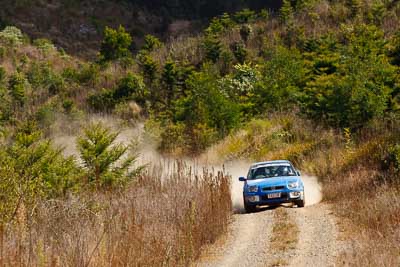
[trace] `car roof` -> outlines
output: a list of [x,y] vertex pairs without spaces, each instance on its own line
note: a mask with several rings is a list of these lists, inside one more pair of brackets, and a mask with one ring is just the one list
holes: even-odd
[[251,168],[255,168],[260,166],[282,164],[288,164],[293,166],[293,165],[290,161],[286,160],[271,160],[273,161],[268,161],[253,163],[251,166]]

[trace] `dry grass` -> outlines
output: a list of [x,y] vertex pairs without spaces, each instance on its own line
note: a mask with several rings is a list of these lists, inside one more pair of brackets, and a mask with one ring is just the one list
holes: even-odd
[[205,170],[196,176],[190,168],[178,162],[173,171],[168,175],[163,171],[154,169],[141,177],[125,191],[117,192],[90,192],[64,200],[42,201],[31,214],[21,209],[15,221],[2,227],[0,231],[0,266],[187,266],[199,256],[200,249],[203,245],[214,242],[226,229],[231,212],[230,187],[230,179],[222,173],[214,174]]
[[288,158],[294,160],[297,166],[305,173],[318,176],[323,185],[324,200],[332,203],[335,213],[343,224],[341,225],[345,234],[344,238],[350,243],[349,249],[340,259],[340,265],[347,264],[354,266],[400,266],[400,260],[400,179],[399,174],[384,166],[384,160],[387,154],[387,149],[391,144],[399,142],[399,129],[397,121],[373,122],[362,130],[347,137],[341,132],[325,129],[317,129],[294,114],[290,115],[282,115],[276,114],[264,122],[260,121],[253,122],[210,149],[208,157],[236,159],[249,158],[256,160],[268,160],[274,158]]
[[275,210],[274,224],[273,227],[271,240],[270,247],[274,250],[278,252],[285,252],[291,249],[295,249],[298,241],[299,230],[297,224],[291,221],[287,212],[284,208],[279,208]]

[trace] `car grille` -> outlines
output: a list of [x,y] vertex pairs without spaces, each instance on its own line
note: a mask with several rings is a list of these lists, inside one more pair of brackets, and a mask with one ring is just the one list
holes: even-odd
[[281,190],[285,188],[285,186],[272,186],[270,187],[265,187],[261,189],[264,191],[270,191],[277,190]]

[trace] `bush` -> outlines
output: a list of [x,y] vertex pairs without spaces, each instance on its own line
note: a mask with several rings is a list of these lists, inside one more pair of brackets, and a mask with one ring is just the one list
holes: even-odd
[[12,46],[17,46],[22,44],[24,39],[23,35],[20,29],[17,28],[13,26],[6,26],[5,29],[0,32],[0,41],[2,41],[6,44]]
[[383,53],[383,33],[370,26],[360,25],[345,34],[350,44],[342,48],[342,56],[335,72],[328,75],[322,75],[315,77],[312,81],[308,82],[305,91],[305,97],[303,100],[306,113],[311,117],[317,120],[322,120],[330,125],[334,126],[355,128],[362,127],[367,122],[372,119],[381,117],[388,106],[389,100],[395,83],[396,71],[394,67],[389,64],[389,60]]
[[152,35],[149,34],[145,36],[145,43],[142,49],[147,51],[150,52],[154,51],[154,50],[162,47],[162,44],[160,40],[156,37]]
[[116,102],[114,98],[114,92],[113,90],[105,89],[103,88],[100,92],[91,94],[88,96],[87,101],[90,107],[96,111],[104,111],[111,112],[114,108],[116,104]]
[[150,54],[146,51],[142,50],[137,56],[138,63],[142,70],[143,75],[146,79],[147,81],[146,82],[150,84],[152,84],[156,79],[156,78],[158,67],[157,63]]
[[115,141],[118,136],[118,133],[114,133],[109,129],[99,123],[88,126],[84,131],[84,135],[79,138],[77,143],[80,154],[80,157],[83,163],[87,182],[92,185],[105,188],[110,187],[120,187],[125,185],[139,174],[143,167],[133,167],[137,156],[133,151],[134,147],[121,144],[115,144]]
[[242,39],[245,43],[247,43],[253,31],[251,26],[247,24],[243,25],[242,25],[240,29],[240,35]]
[[235,43],[231,45],[231,49],[237,61],[241,64],[243,64],[247,58],[248,52],[245,46],[242,42],[235,42]]
[[142,104],[146,101],[147,93],[143,79],[141,76],[130,73],[129,72],[126,76],[119,81],[118,85],[113,94],[113,98],[118,102],[128,100],[134,100]]
[[0,203],[0,222],[13,219],[17,210],[22,206],[28,210],[28,216],[32,216],[34,211],[35,205],[42,198],[46,199],[65,195],[67,191],[75,187],[79,187],[77,177],[77,168],[72,158],[63,158],[61,149],[54,149],[49,140],[42,139],[42,133],[39,131],[34,122],[30,121],[22,124],[17,130],[15,135],[9,148],[0,147],[0,172],[2,178],[0,184],[0,197],[2,200]]
[[215,63],[216,62],[218,61],[222,52],[222,45],[219,39],[214,35],[207,35],[204,40],[203,43],[203,48],[205,52],[205,55],[206,59],[211,61]]
[[246,8],[246,9],[241,10],[234,14],[234,18],[235,22],[240,23],[238,24],[250,23],[254,21],[256,17],[255,12],[251,10]]
[[111,61],[121,59],[125,57],[130,57],[131,53],[129,49],[132,43],[132,39],[130,35],[126,31],[124,27],[120,25],[118,29],[114,30],[113,28],[106,27],[104,31],[104,38],[101,44],[100,53],[100,61]]
[[37,39],[33,41],[33,45],[34,45],[44,53],[52,52],[57,50],[53,43],[50,40],[42,38],[41,39]]
[[20,106],[23,106],[26,100],[26,96],[27,90],[30,85],[26,78],[24,74],[20,72],[16,72],[10,77],[9,82],[9,90],[10,94],[15,102],[16,103]]

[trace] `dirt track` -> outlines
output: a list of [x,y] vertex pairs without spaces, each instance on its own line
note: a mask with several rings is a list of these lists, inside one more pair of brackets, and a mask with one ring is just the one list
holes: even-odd
[[245,214],[241,213],[233,215],[233,221],[229,230],[228,235],[214,245],[205,250],[200,260],[195,266],[235,266],[239,267],[252,266],[278,266],[275,264],[281,260],[285,265],[294,266],[334,266],[336,262],[336,257],[338,254],[336,218],[330,211],[329,204],[318,203],[321,198],[315,195],[320,189],[315,179],[306,179],[305,183],[308,187],[309,205],[304,208],[288,207],[280,207],[286,210],[290,219],[299,227],[298,241],[293,249],[278,252],[270,247],[270,242],[274,223],[279,223],[274,215],[277,209],[263,209],[258,212],[250,214]]

